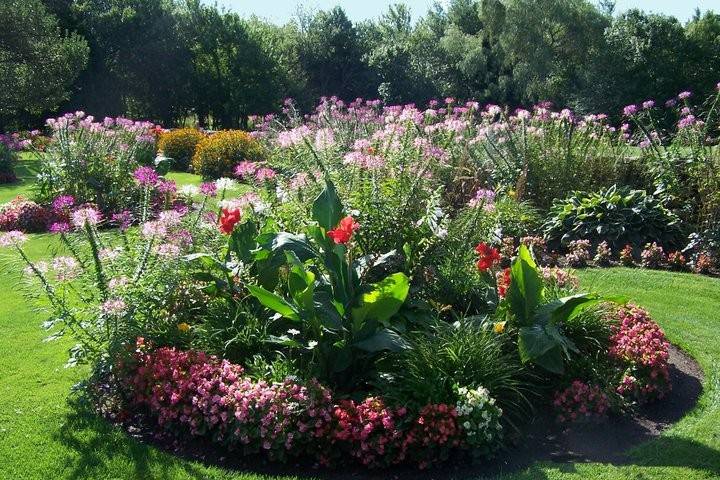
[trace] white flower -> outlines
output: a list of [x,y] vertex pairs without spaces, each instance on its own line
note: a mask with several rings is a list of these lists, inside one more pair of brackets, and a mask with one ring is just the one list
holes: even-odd
[[291,335],[299,335],[300,333],[300,331],[296,329],[290,329],[286,332],[289,333]]
[[308,342],[308,349],[314,349],[318,344],[318,342],[314,340],[312,340]]
[[189,185],[183,185],[178,189],[178,193],[180,196],[187,197],[191,197],[195,196],[199,194],[199,189],[197,186],[188,184]]
[[230,178],[225,177],[221,177],[215,181],[216,186],[219,191],[228,190],[235,190],[238,185],[236,181]]

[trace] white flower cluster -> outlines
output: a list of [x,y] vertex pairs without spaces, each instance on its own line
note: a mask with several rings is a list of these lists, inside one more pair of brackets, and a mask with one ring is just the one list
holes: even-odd
[[499,448],[502,435],[502,427],[500,420],[502,413],[502,409],[496,405],[495,399],[491,397],[489,391],[485,388],[480,386],[474,389],[463,387],[457,388],[458,400],[456,406],[459,423],[462,427],[466,436],[466,441],[468,445],[482,455],[488,455]]

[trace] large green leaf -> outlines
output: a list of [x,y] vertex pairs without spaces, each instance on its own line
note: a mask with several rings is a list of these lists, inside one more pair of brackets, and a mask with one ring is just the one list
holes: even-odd
[[274,311],[286,318],[296,321],[300,321],[300,318],[295,308],[284,299],[278,295],[265,289],[262,287],[254,285],[247,285],[249,292],[260,301],[260,303],[269,309]]
[[371,285],[371,290],[361,295],[359,306],[352,309],[352,315],[355,326],[361,326],[364,321],[369,318],[381,322],[385,322],[398,312],[407,297],[409,290],[409,278],[403,273],[399,272],[388,276],[380,282]]
[[356,348],[369,352],[376,352],[385,350],[394,351],[398,351],[409,347],[406,341],[397,333],[389,329],[381,329],[369,337],[354,344]]
[[515,317],[516,321],[519,326],[528,326],[532,324],[534,313],[542,297],[543,285],[536,266],[528,249],[525,245],[520,245],[518,256],[513,262],[511,266],[511,280],[507,295],[511,310]]
[[258,233],[257,225],[252,221],[247,221],[235,227],[235,228],[231,234],[229,242],[230,248],[237,256],[239,260],[244,263],[248,263],[253,260],[253,252],[257,246],[256,237]]
[[324,189],[315,200],[312,207],[312,216],[313,220],[317,221],[320,226],[326,230],[334,228],[339,222],[342,217],[343,207],[341,201],[333,184],[329,179],[326,179]]

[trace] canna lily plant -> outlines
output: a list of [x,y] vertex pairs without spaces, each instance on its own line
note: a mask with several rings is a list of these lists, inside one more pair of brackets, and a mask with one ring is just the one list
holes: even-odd
[[525,245],[521,245],[519,251],[510,268],[510,281],[505,298],[507,319],[508,324],[516,328],[518,333],[518,349],[522,363],[532,363],[550,372],[558,374],[564,373],[564,359],[570,359],[571,353],[578,353],[576,346],[562,331],[563,324],[573,319],[589,308],[602,302],[611,301],[624,302],[620,299],[602,297],[596,294],[582,293],[548,301],[545,295],[545,290],[541,276],[529,250]]
[[[270,337],[270,341],[293,352],[313,370],[314,375],[337,386],[352,385],[366,377],[374,363],[373,359],[383,351],[395,351],[408,347],[399,332],[405,328],[401,313],[409,292],[409,278],[402,272],[393,273],[374,283],[365,282],[367,272],[381,267],[392,254],[352,258],[352,235],[360,227],[351,216],[345,216],[343,206],[332,182],[328,179],[323,190],[314,202],[312,208],[312,223],[300,234],[272,231],[272,226],[259,227],[252,219],[242,222],[233,214],[224,215],[220,228],[229,233],[226,266],[231,264],[230,258],[235,258],[250,272],[248,281],[240,287],[230,279],[222,284],[240,291],[244,289],[263,306],[274,313],[274,320],[286,324],[288,333]],[[225,266],[226,273],[232,277],[231,269]]]

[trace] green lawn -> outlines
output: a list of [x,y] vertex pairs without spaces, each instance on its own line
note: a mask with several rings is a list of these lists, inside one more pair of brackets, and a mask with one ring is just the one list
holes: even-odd
[[[2,355],[0,368],[0,478],[36,479],[181,479],[185,478],[255,480],[268,477],[247,473],[229,472],[178,459],[138,443],[92,415],[69,396],[70,387],[87,373],[85,369],[65,369],[66,351],[71,344],[69,339],[48,343],[43,342],[44,335],[39,326],[42,318],[32,311],[16,286],[19,272],[4,270],[0,279],[0,351]],[[671,339],[698,359],[706,372],[705,390],[697,408],[660,438],[636,449],[630,465],[620,466],[605,464],[539,464],[513,475],[500,477],[507,480],[546,479],[713,479],[720,478],[720,349],[716,335],[720,322],[720,280],[684,274],[625,269],[581,271],[583,286],[601,291],[626,294],[648,309],[666,330]],[[43,256],[54,241],[50,235],[37,235],[26,245],[34,257]]]

